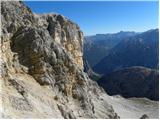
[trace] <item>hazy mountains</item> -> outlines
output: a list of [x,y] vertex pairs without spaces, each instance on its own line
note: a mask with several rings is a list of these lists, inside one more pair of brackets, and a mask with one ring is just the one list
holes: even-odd
[[138,33],[132,32],[128,32],[120,31],[120,32],[113,34],[98,34],[91,36],[87,36],[85,37],[84,46],[84,58],[88,61],[91,66],[93,66],[100,61],[103,57],[107,56],[111,48],[112,48],[116,45],[122,40],[125,38],[133,36],[137,34]]
[[[158,29],[154,29],[156,30],[150,30],[134,36],[133,37],[125,38],[115,46],[111,49],[109,54],[98,62],[93,68],[94,71],[100,74],[104,74],[120,69],[127,67],[136,66],[143,66],[157,69],[158,67],[158,45],[159,41],[158,40],[158,36],[159,32]],[[98,50],[97,51],[98,53]]]
[[[86,60],[88,60],[88,64],[95,65],[91,67],[87,72],[91,74],[89,75],[91,79],[96,80],[100,86],[102,86],[109,95],[121,95],[124,97],[146,97],[153,100],[159,100],[159,75],[158,71],[159,59],[159,29],[153,29],[142,33],[126,32],[120,32],[116,34],[111,34],[91,36],[89,40],[86,40],[89,45],[85,44],[86,49],[84,49],[85,55]],[[97,80],[97,75],[95,73],[99,73],[102,77]],[[93,79],[95,76],[96,75],[96,79]],[[94,64],[98,61],[100,61],[96,64]]]

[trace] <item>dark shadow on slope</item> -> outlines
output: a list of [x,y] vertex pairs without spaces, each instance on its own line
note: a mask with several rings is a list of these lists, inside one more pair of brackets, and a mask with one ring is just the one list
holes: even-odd
[[118,70],[116,71],[105,75],[97,81],[100,86],[102,86],[109,95],[122,95],[122,96],[127,98],[132,97],[144,97],[148,98],[152,100],[158,101],[159,99],[159,75],[158,70],[155,70],[143,67],[137,66],[133,67],[127,68],[120,70]]

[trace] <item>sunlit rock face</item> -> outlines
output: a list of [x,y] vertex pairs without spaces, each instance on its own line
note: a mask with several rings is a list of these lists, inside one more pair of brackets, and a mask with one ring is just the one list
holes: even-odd
[[0,53],[1,59],[0,58],[1,82],[2,88],[0,92],[2,100],[2,117],[5,118],[118,118],[118,115],[114,111],[111,105],[110,106],[102,96],[107,96],[104,92],[95,82],[91,81],[83,71],[82,51],[83,35],[78,26],[74,23],[62,16],[56,14],[38,15],[34,15],[30,9],[22,2],[13,2],[2,2],[1,5],[2,34],[1,39],[1,49]]
[[41,15],[35,14],[36,20],[37,20],[39,25],[48,31],[50,35],[53,39],[53,40],[62,45],[68,52],[68,53],[72,55],[74,59],[74,63],[78,64],[81,68],[83,68],[83,64],[82,55],[83,51],[82,50],[83,46],[82,48],[83,38],[83,34],[80,30],[79,26],[66,18],[64,16],[56,14],[45,14]]

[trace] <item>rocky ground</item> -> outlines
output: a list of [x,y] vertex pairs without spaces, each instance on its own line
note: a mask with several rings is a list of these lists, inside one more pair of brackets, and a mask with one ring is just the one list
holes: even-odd
[[[61,15],[54,14],[38,15],[33,14],[31,10],[22,2],[6,1],[8,2],[1,2],[1,9],[2,29],[0,57],[0,76],[1,87],[0,92],[1,100],[0,99],[1,106],[1,117],[4,118],[108,118],[133,117],[134,119],[136,112],[129,116],[124,115],[129,108],[124,111],[120,111],[126,101],[129,105],[129,100],[124,100],[116,102],[117,99],[112,100],[104,91],[104,90],[97,85],[94,81],[90,80],[86,73],[83,72],[82,48],[83,42],[83,34],[78,26],[78,25]],[[150,117],[155,116],[153,114],[148,116]],[[135,117],[140,117],[140,115]]]
[[109,104],[110,104],[114,107],[113,108],[118,115],[123,119],[131,118],[136,119],[140,118],[144,115],[147,115],[151,120],[151,118],[154,119],[158,119],[159,117],[159,102],[157,101],[153,101],[149,99],[145,98],[124,98],[120,96],[109,96],[105,97],[105,98]]

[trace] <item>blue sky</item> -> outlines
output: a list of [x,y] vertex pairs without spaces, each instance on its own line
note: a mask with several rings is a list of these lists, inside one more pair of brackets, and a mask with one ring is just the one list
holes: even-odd
[[151,29],[158,28],[158,2],[154,1],[114,1],[88,2],[84,1],[78,2],[70,1],[64,2],[66,1],[50,1],[46,2],[42,1],[37,2],[33,1],[26,1],[25,4],[26,4],[31,8],[33,12],[38,13],[50,13],[52,12],[61,14],[65,16],[78,24],[85,35],[91,35],[99,33],[113,33],[121,31],[121,30],[126,31],[131,31],[142,32]]

